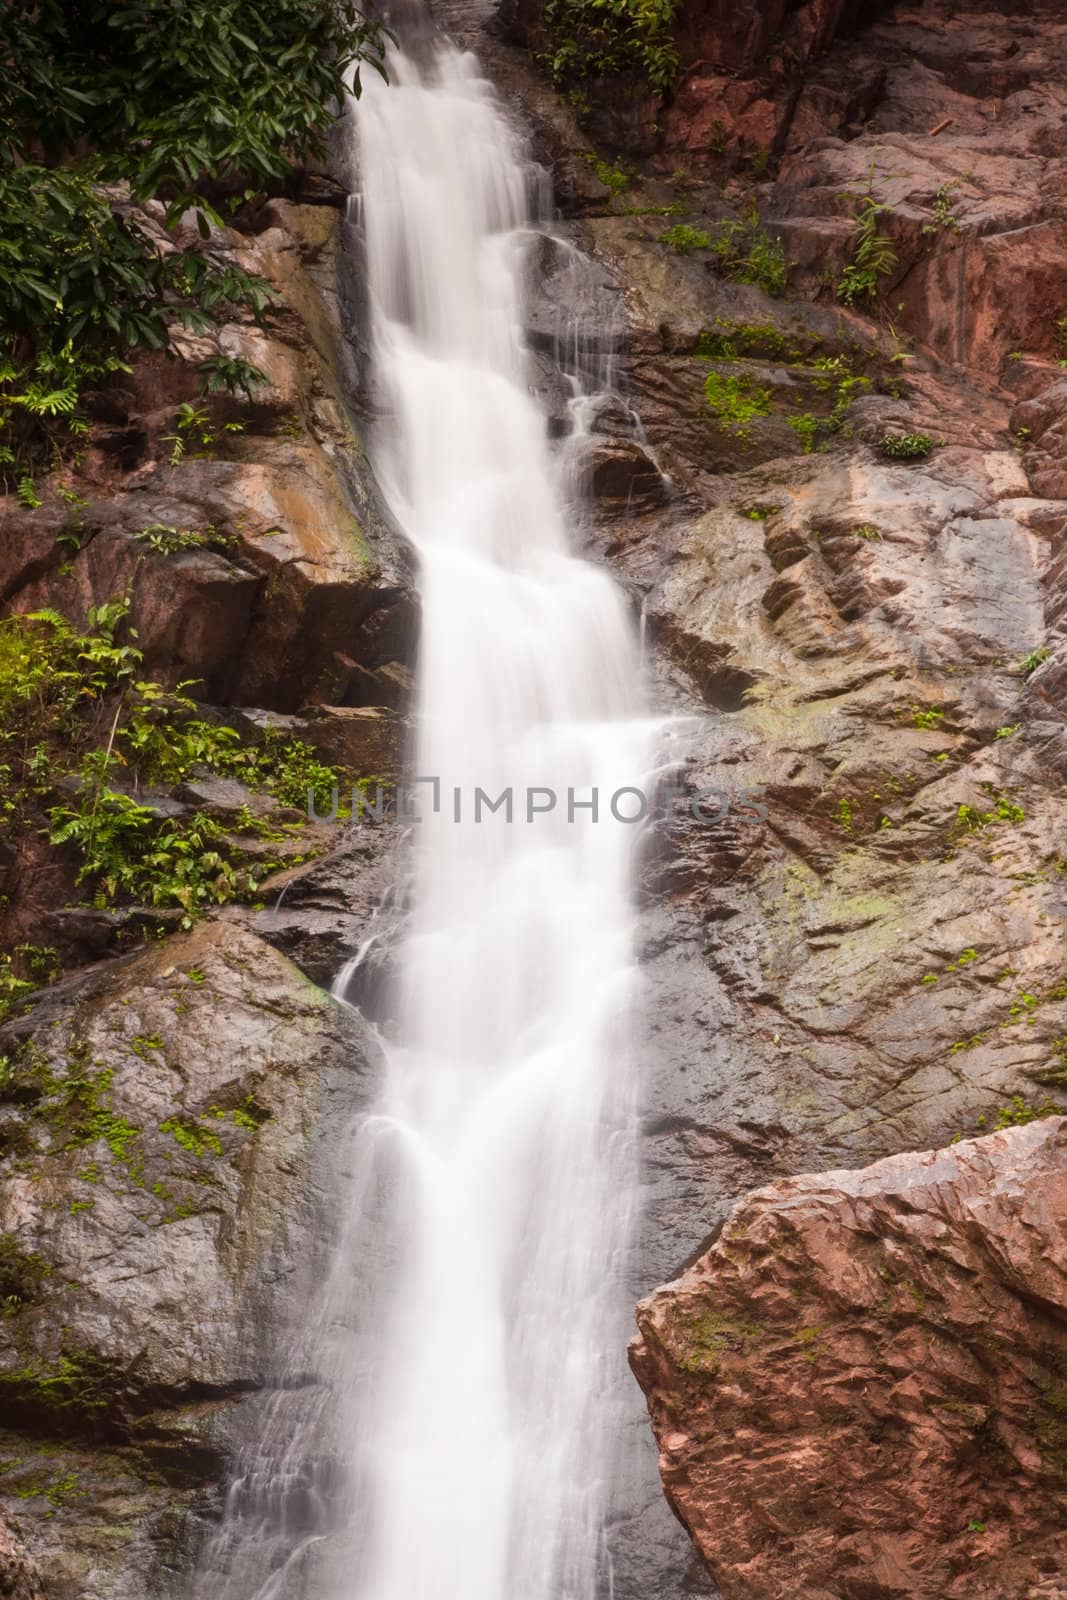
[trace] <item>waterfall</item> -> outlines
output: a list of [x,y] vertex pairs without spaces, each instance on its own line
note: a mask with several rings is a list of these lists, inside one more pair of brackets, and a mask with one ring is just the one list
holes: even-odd
[[389,505],[418,553],[422,602],[414,771],[419,783],[408,918],[400,938],[379,1102],[353,1131],[351,1192],[324,1306],[296,1368],[321,1375],[316,1402],[279,1397],[273,1421],[230,1496],[260,1518],[244,1554],[215,1550],[211,1595],[260,1600],[590,1600],[612,1593],[609,1525],[628,1435],[624,1351],[630,1308],[623,1275],[634,1199],[635,1072],[630,1055],[634,993],[632,867],[647,751],[636,638],[624,601],[606,574],[571,554],[561,475],[531,383],[522,333],[524,289],[541,219],[531,214],[537,171],[470,55],[425,34],[390,56],[388,85],[367,77],[355,113],[374,372],[381,408],[374,464]]

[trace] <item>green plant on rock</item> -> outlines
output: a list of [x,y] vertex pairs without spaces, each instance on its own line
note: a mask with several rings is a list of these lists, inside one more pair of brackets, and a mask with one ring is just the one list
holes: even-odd
[[160,1131],[171,1136],[179,1146],[199,1161],[210,1155],[221,1156],[223,1152],[222,1142],[215,1133],[202,1127],[196,1119],[188,1116],[174,1115],[160,1123]]
[[811,412],[805,412],[786,418],[788,425],[797,435],[800,441],[803,453],[809,454],[814,451],[816,442],[824,428],[824,419]]
[[746,443],[751,441],[750,424],[755,418],[769,414],[771,409],[771,394],[769,389],[760,386],[747,374],[725,374],[713,370],[705,380],[704,391],[706,403],[717,424],[739,441]]
[[[56,611],[41,612],[0,620],[0,832],[46,827],[53,843],[74,852],[78,875],[99,905],[136,901],[153,907],[181,907],[189,917],[208,906],[255,895],[260,880],[283,859],[262,847],[262,839],[286,839],[304,823],[310,791],[322,807],[344,776],[305,743],[269,729],[257,742],[245,743],[234,729],[202,719],[182,684],[173,690],[138,676],[141,656],[127,623],[127,604],[121,600],[91,611],[89,632],[81,633]],[[143,784],[173,785],[198,773],[237,778],[253,790],[265,790],[297,814],[279,830],[246,813],[227,829],[202,813],[180,818],[162,817],[141,792]],[[19,1009],[28,991],[50,976],[28,945],[20,968],[7,959],[0,971],[0,1007]],[[74,794],[65,791],[75,775],[79,780]]]
[[[161,436],[162,442],[171,444],[169,459],[171,466],[178,466],[188,455],[195,459],[211,459],[215,453],[217,438],[214,424],[209,411],[205,407],[182,402],[175,413],[175,431]],[[223,432],[238,433],[243,431],[243,424],[232,421],[224,424]]]
[[176,526],[157,523],[139,530],[135,537],[144,542],[153,552],[164,556],[196,550],[224,550],[233,544],[232,539],[211,526],[202,530],[190,529],[180,529]]
[[1010,1127],[1025,1126],[1035,1121],[1060,1114],[1060,1108],[1048,1099],[1038,1104],[1028,1104],[1021,1095],[1014,1095],[1009,1104],[999,1108],[993,1126],[993,1131],[1000,1131]]
[[672,28],[678,0],[546,0],[542,15],[549,48],[538,58],[558,88],[571,91],[581,106],[584,102],[583,90],[592,79],[630,73],[659,94],[669,89],[677,74],[679,58]]
[[858,200],[858,210],[853,218],[855,234],[851,257],[836,286],[837,297],[846,305],[853,308],[858,302],[872,302],[877,294],[880,280],[891,275],[897,266],[898,258],[891,239],[881,232],[880,223],[882,217],[892,209],[876,200],[874,193],[874,161],[866,191],[849,197]]
[[687,224],[677,224],[658,236],[658,242],[666,246],[677,254],[686,254],[694,250],[703,250],[711,247],[711,238],[706,231]]
[[770,234],[763,228],[755,201],[740,218],[721,223],[711,240],[710,247],[724,275],[737,282],[756,284],[771,296],[780,297],[786,292],[790,268],[781,239]]
[[750,323],[716,317],[713,329],[701,331],[693,353],[700,359],[729,361],[762,357],[795,361],[800,359],[801,352],[781,329],[769,323]]
[[[229,259],[220,210],[281,182],[293,163],[321,153],[347,73],[365,62],[383,69],[385,35],[351,0],[219,0],[126,0],[118,8],[109,0],[8,0],[0,13],[0,151],[0,476],[10,485],[85,434],[84,394],[123,366],[130,349],[172,349],[173,331],[183,324],[202,333],[237,314],[261,316],[273,292]],[[254,369],[221,355],[211,357],[203,372],[205,387],[245,387]],[[174,232],[185,213],[195,218],[200,240],[191,245]],[[137,203],[157,196],[165,206],[161,223],[136,209]]]
[[928,235],[944,231],[949,231],[958,234],[961,230],[961,223],[957,212],[956,193],[960,186],[960,180],[953,180],[941,184],[934,195],[931,205],[933,221],[923,225],[922,234]]
[[1049,647],[1043,646],[1035,649],[1020,661],[1015,669],[1018,675],[1029,678],[1044,662],[1048,660],[1051,653]]
[[900,434],[886,433],[880,441],[879,447],[883,455],[892,460],[908,460],[923,459],[929,455],[934,446],[934,440],[926,433],[911,432]]
[[584,152],[582,158],[593,171],[598,180],[608,189],[613,198],[617,198],[629,188],[631,181],[630,174],[620,167],[614,165],[591,152]]

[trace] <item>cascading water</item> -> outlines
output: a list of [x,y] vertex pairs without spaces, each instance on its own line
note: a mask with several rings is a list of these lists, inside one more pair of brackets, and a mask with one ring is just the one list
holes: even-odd
[[[620,595],[602,573],[570,554],[545,417],[530,392],[522,332],[522,295],[534,221],[527,205],[533,174],[520,143],[471,58],[423,31],[411,53],[393,52],[388,83],[366,82],[356,113],[375,378],[382,393],[376,470],[395,515],[419,553],[423,607],[415,772],[427,782],[415,830],[412,905],[397,964],[385,1073],[375,1113],[360,1120],[352,1147],[353,1192],[322,1315],[294,1369],[313,1367],[322,1383],[295,1425],[285,1397],[231,1495],[231,1532],[217,1540],[204,1592],[234,1600],[593,1600],[612,1591],[606,1531],[626,1435],[622,1376],[628,1298],[621,1283],[637,1177],[632,1169],[635,1084],[628,1046],[635,984],[630,886],[648,724],[640,713],[639,666],[631,625]],[[232,1518],[242,1514],[255,1531],[236,1536]]]

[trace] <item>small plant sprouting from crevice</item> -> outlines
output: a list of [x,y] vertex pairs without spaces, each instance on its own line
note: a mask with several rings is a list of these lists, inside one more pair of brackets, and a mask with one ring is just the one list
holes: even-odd
[[957,234],[961,232],[961,223],[958,213],[956,196],[961,181],[957,179],[941,184],[934,195],[931,205],[934,220],[923,225],[922,232],[925,236],[947,231]]
[[687,254],[694,250],[705,250],[710,248],[712,243],[710,235],[706,231],[687,224],[677,224],[660,235],[657,242],[666,246],[676,254]]
[[858,209],[853,219],[855,234],[851,257],[836,286],[837,297],[852,309],[859,303],[872,303],[876,297],[881,280],[892,275],[898,263],[897,252],[890,237],[881,231],[881,219],[892,209],[876,199],[874,191],[875,172],[872,160],[868,186],[863,192],[847,196],[858,201]]
[[1049,647],[1041,646],[1032,651],[1020,661],[1015,669],[1018,675],[1028,679],[1035,671],[1048,660],[1051,653]]
[[786,293],[790,268],[781,239],[769,233],[762,225],[757,206],[754,201],[739,219],[722,222],[710,241],[710,247],[724,275],[734,281],[757,285],[772,297],[780,297]]
[[901,461],[923,459],[931,453],[935,442],[932,437],[924,433],[909,432],[900,434],[885,433],[879,443],[880,452],[889,459]]

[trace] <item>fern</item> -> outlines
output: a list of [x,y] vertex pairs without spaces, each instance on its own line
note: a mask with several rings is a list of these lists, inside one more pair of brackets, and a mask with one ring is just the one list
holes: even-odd
[[878,219],[892,209],[875,200],[873,193],[869,191],[860,197],[860,209],[855,219],[856,237],[851,261],[846,267],[837,286],[837,297],[850,307],[860,300],[871,300],[876,296],[879,279],[891,275],[898,263],[897,253],[889,236],[880,232]]

